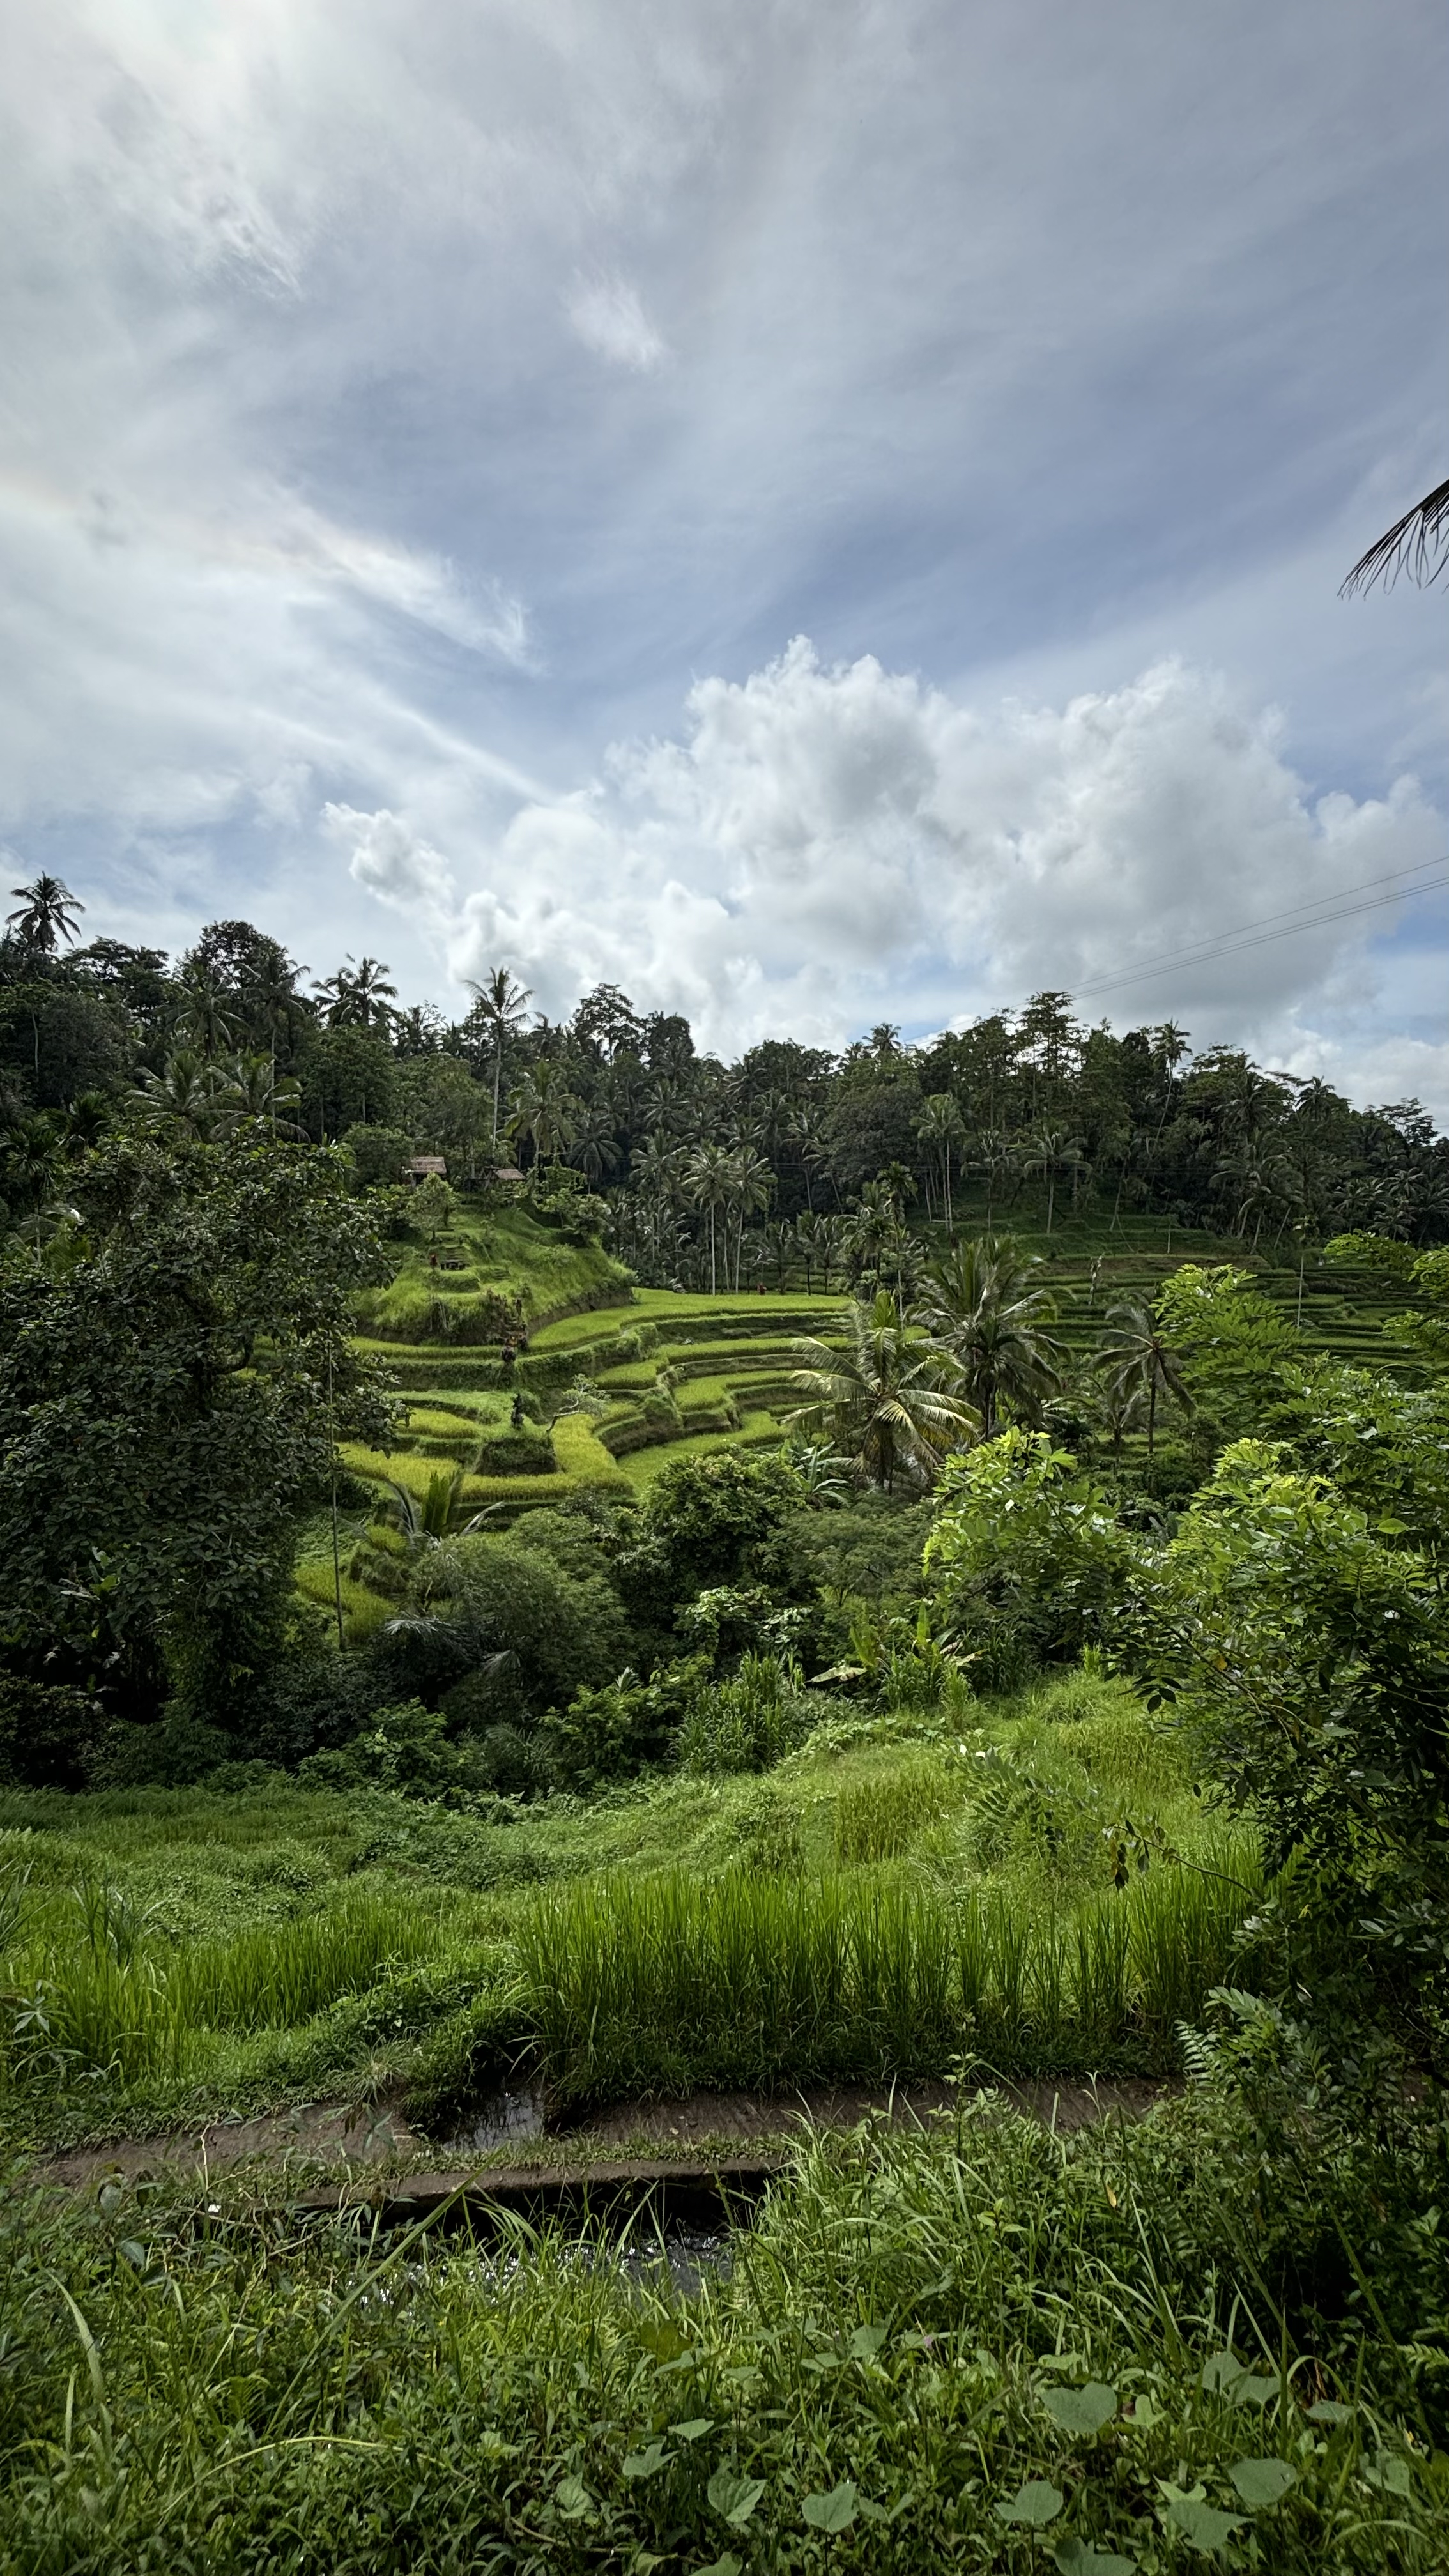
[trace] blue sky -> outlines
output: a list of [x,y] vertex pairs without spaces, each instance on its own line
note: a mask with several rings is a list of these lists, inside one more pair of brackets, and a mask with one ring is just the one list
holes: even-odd
[[[16,878],[52,866],[86,899],[88,928],[176,947],[215,914],[247,913],[322,976],[347,950],[385,955],[406,995],[461,1006],[464,977],[506,959],[555,1014],[601,975],[694,1018],[722,1050],[778,1029],[835,1042],[884,1015],[917,1033],[1050,984],[1087,986],[1293,904],[1430,863],[1447,849],[1445,598],[1408,589],[1343,603],[1336,586],[1363,545],[1444,472],[1446,19],[1428,0],[1228,0],[1164,11],[1159,0],[980,0],[824,7],[780,0],[59,0],[0,13],[0,655],[0,831]],[[1166,1015],[1377,1099],[1417,1092],[1449,1118],[1444,896],[1102,993],[1114,1022]]]

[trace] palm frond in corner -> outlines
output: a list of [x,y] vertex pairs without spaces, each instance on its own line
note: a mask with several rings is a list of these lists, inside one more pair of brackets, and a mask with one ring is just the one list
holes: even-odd
[[1449,560],[1449,481],[1445,481],[1425,496],[1369,548],[1352,569],[1341,586],[1340,597],[1366,592],[1381,580],[1390,589],[1402,572],[1424,587],[1434,582]]

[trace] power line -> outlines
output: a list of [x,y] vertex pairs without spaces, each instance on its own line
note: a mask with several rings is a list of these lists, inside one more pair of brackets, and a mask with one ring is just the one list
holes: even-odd
[[[1346,887],[1333,898],[1320,898],[1318,905],[1303,905],[1242,925],[1188,949],[1164,954],[1155,959],[1074,988],[1074,998],[1111,990],[1166,973],[1202,964],[1388,906],[1403,903],[1449,883],[1449,865],[1442,859],[1420,863],[1419,870],[1404,870],[1363,881],[1363,887],[1393,885],[1395,890],[1372,895],[1362,902],[1344,903],[1341,897],[1361,891],[1360,887]],[[1404,884],[1403,878],[1421,876],[1419,884]],[[1438,872],[1425,878],[1421,871],[1432,867]]]

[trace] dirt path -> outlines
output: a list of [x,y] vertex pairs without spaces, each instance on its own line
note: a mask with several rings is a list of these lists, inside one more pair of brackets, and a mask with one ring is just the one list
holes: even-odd
[[[749,2160],[764,2170],[776,2163],[807,2124],[844,2131],[871,2115],[924,2124],[954,2108],[954,2088],[939,2082],[884,2088],[818,2088],[790,2096],[701,2092],[676,2101],[622,2103],[549,2127],[540,2092],[523,2091],[492,2096],[461,2134],[441,2143],[419,2137],[396,2108],[317,2105],[165,2135],[121,2139],[36,2159],[34,2178],[69,2190],[167,2175],[204,2181],[241,2165],[305,2188],[323,2172],[375,2194],[387,2176],[405,2193],[453,2191],[472,2178],[501,2195],[595,2179],[647,2178],[674,2168],[704,2171]],[[1096,2083],[1041,2080],[997,2087],[1008,2106],[1066,2135],[1107,2116],[1139,2118],[1175,2086],[1138,2079],[1104,2079]]]

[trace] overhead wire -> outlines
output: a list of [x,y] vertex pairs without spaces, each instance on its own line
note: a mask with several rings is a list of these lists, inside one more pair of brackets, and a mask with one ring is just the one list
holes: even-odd
[[[1201,965],[1379,909],[1401,904],[1449,884],[1449,864],[1443,857],[1420,863],[1418,868],[1391,872],[1338,890],[1336,895],[1257,919],[1213,938],[1074,987],[1075,998],[1109,991],[1165,974]],[[1362,893],[1374,886],[1393,890],[1367,895],[1364,901],[1346,903],[1342,897]]]

